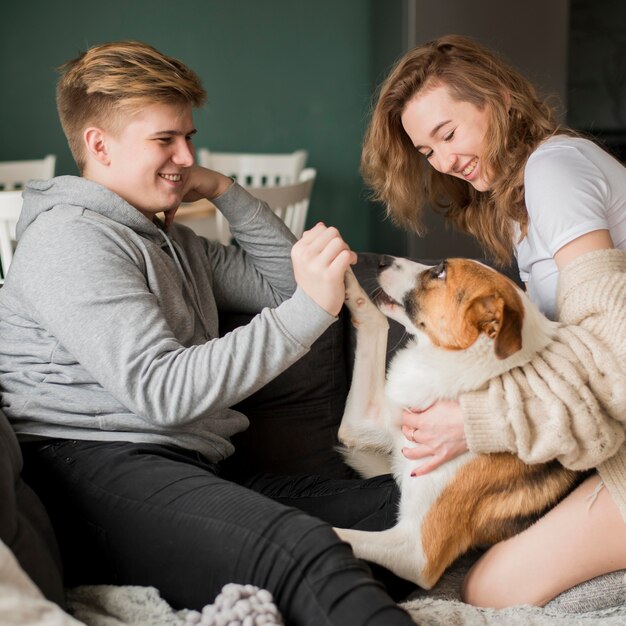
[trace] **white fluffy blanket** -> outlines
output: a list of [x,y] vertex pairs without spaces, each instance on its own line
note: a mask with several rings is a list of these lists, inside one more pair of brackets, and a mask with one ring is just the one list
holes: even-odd
[[[154,626],[231,626],[282,625],[283,621],[268,592],[249,586],[227,585],[213,605],[208,605],[202,612],[185,610],[177,611],[161,598],[157,590],[151,587],[113,586],[83,586],[69,590],[67,599],[70,616],[45,599],[19,566],[8,548],[0,541],[0,625],[5,626]],[[579,600],[569,592],[543,609],[523,606],[498,611],[474,608],[451,598],[458,585],[458,577],[463,576],[463,568],[453,568],[431,595],[414,595],[411,600],[402,604],[420,626],[624,626],[626,622],[626,591],[621,574],[586,583],[577,591]],[[581,593],[588,607],[597,607],[585,613],[573,613],[581,608]],[[618,607],[606,608],[610,603],[618,603]]]
[[[468,554],[448,570],[431,592],[417,591],[402,605],[420,626],[626,626],[626,586],[624,582],[624,572],[617,572],[582,584],[562,594],[544,608],[521,606],[502,610],[480,609],[459,602],[459,591],[463,578],[476,557]],[[90,626],[164,625],[181,626],[189,623],[190,614],[183,612],[174,612],[159,596],[155,589],[132,587],[82,587],[70,591],[69,597],[72,611],[76,617]],[[214,621],[209,624],[227,623]]]
[[176,612],[160,596],[157,590],[151,587],[82,586],[69,591],[68,596],[68,607],[73,616],[89,626],[147,626],[151,625],[166,626],[284,626],[284,622],[269,592],[250,585],[229,584],[225,586],[212,605],[208,605],[201,611],[182,610]]
[[[624,626],[626,622],[626,607],[599,610],[584,614],[565,613],[561,610],[522,606],[503,610],[478,609],[456,601],[426,597],[404,603],[404,608],[408,610],[415,622],[423,626]],[[77,588],[69,592],[70,609],[75,617],[89,626],[187,626],[198,623],[190,612],[173,610],[160,597],[156,589],[143,587],[117,587],[95,586]],[[214,625],[221,624],[232,626],[246,623],[242,621],[220,621],[216,620],[203,623]],[[264,622],[249,621],[251,625]],[[265,622],[271,624],[281,622]]]

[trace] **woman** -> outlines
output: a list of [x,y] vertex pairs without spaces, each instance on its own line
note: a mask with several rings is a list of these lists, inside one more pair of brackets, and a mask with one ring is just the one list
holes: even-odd
[[412,443],[404,453],[418,462],[420,475],[467,450],[482,453],[509,451],[532,463],[556,458],[572,469],[599,468],[571,494],[530,529],[488,550],[469,572],[462,591],[466,601],[476,605],[500,607],[523,603],[542,605],[566,589],[598,575],[626,567],[626,453],[623,446],[626,417],[626,223],[626,172],[623,166],[594,143],[557,124],[553,110],[526,79],[492,53],[470,39],[451,34],[406,53],[383,84],[364,143],[362,166],[364,178],[397,223],[421,232],[420,211],[426,201],[439,208],[454,225],[475,236],[494,260],[505,265],[515,256],[529,294],[545,314],[564,323],[556,343],[540,360],[543,370],[535,364],[493,381],[487,390],[463,395],[458,402],[440,402],[420,413],[405,411],[403,432]]

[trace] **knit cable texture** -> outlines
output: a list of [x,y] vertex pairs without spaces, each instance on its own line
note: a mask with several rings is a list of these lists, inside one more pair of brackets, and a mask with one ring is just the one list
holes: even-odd
[[561,272],[558,297],[561,327],[554,342],[524,366],[491,380],[487,389],[461,395],[460,401],[465,421],[468,446],[473,452],[484,453],[506,451],[514,453],[530,464],[556,459],[569,468],[579,470],[596,467],[626,520],[626,454],[623,449],[626,433],[626,251],[610,249],[590,252],[574,260]]
[[67,591],[68,610],[73,617],[90,626],[145,626],[149,624],[164,626],[284,626],[284,621],[269,591],[250,585],[230,583],[225,585],[213,604],[206,605],[201,611],[186,609],[175,611],[160,595],[157,589],[153,587],[99,585],[77,587]]
[[214,604],[205,606],[202,612],[190,611],[185,615],[186,623],[201,626],[280,626],[284,623],[269,591],[250,585],[243,585],[232,583],[224,586],[221,593],[217,597]]

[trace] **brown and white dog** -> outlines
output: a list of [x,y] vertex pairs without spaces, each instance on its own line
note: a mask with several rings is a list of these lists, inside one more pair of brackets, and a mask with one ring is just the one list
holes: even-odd
[[[351,544],[356,556],[381,565],[429,590],[454,560],[473,547],[489,545],[510,537],[529,525],[570,490],[577,475],[556,463],[528,466],[511,453],[480,455],[467,452],[423,476],[411,477],[411,471],[418,462],[406,460],[400,449],[411,445],[401,433],[402,407],[426,408],[437,400],[457,398],[461,393],[485,387],[488,380],[525,363],[552,341],[557,325],[544,317],[513,281],[481,263],[465,259],[450,259],[433,268],[402,259],[392,259],[392,263],[380,271],[379,281],[382,291],[375,306],[350,270],[346,276],[346,300],[357,334],[353,379],[339,432],[347,462],[366,477],[393,472],[401,490],[400,510],[396,527],[378,533],[336,528],[340,537]],[[388,324],[385,315],[401,323],[413,337],[394,357],[384,374]]]

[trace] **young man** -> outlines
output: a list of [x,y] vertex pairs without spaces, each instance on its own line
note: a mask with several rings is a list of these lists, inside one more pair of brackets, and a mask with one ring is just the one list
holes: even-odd
[[[206,96],[196,75],[181,63],[139,42],[121,42],[94,47],[64,66],[57,90],[59,116],[82,177],[65,176],[30,184],[24,192],[24,206],[18,227],[19,245],[0,297],[0,382],[3,407],[24,445],[27,473],[48,506],[59,536],[69,583],[152,584],[175,607],[199,608],[211,601],[226,582],[245,582],[269,589],[289,624],[412,624],[327,524],[220,477],[220,462],[234,452],[229,437],[247,427],[246,417],[228,408],[272,379],[306,353],[339,312],[344,298],[343,274],[355,257],[336,230],[319,223],[297,242],[273,212],[227,177],[194,165],[192,107],[201,105]],[[214,244],[171,222],[179,203],[208,197],[226,216],[239,247]],[[359,496],[369,498],[354,515],[344,506],[352,526],[375,513],[392,525],[397,494],[392,479],[372,480]],[[363,481],[315,481],[303,492],[311,513],[323,519],[334,503],[363,486]],[[217,310],[262,311],[249,324],[219,339]],[[292,490],[295,479],[284,477],[278,498]],[[155,217],[160,211],[166,213],[165,225]]]

